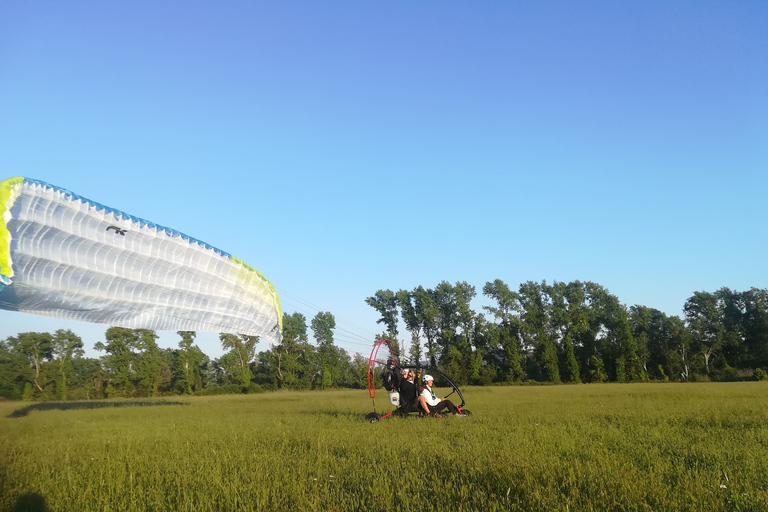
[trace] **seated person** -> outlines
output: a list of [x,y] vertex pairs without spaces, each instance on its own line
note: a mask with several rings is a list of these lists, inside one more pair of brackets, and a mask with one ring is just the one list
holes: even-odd
[[429,415],[439,415],[440,411],[447,408],[449,412],[457,416],[462,416],[462,415],[451,401],[444,398],[438,398],[432,390],[433,378],[431,375],[425,375],[423,378],[424,385],[420,387],[421,393],[418,398],[420,407]]
[[414,381],[415,375],[413,370],[404,369],[402,373],[402,379],[399,387],[401,409],[406,412],[416,410],[418,410],[417,397],[417,389]]

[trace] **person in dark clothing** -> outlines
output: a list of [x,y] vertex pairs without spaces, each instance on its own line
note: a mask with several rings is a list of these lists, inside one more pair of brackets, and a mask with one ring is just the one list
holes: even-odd
[[401,380],[399,389],[400,395],[400,403],[403,410],[404,411],[418,410],[417,399],[417,388],[414,382],[415,375],[413,371],[405,369],[403,372],[403,379]]

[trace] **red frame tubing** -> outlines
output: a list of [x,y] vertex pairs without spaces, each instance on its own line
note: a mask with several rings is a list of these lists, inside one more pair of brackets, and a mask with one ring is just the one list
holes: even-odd
[[374,368],[379,349],[385,342],[388,347],[394,363],[398,366],[397,355],[394,351],[391,343],[389,339],[379,339],[374,345],[369,359],[368,372],[368,383],[369,397],[373,399],[376,395],[376,389]]

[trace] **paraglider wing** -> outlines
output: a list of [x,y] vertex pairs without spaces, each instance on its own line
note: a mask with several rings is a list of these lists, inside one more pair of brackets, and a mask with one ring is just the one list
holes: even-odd
[[282,317],[277,292],[263,275],[229,254],[179,232],[98,204],[68,191],[36,180],[16,176],[0,183],[0,308],[61,318],[131,328],[142,328],[165,331],[187,330],[255,335],[274,344],[281,343]]

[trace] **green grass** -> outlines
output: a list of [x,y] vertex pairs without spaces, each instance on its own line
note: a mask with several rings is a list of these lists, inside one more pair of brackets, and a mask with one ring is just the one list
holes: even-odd
[[[372,407],[366,391],[294,392],[254,395],[160,399],[153,402],[111,402],[119,407],[62,410],[33,408],[18,402],[0,402],[0,510],[105,511],[188,510],[404,510],[659,510],[768,510],[768,382],[720,384],[614,384],[567,386],[468,388],[463,391],[473,415],[467,418],[394,418],[370,425],[363,420]],[[377,407],[389,411],[382,398]]]

